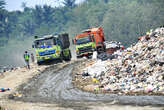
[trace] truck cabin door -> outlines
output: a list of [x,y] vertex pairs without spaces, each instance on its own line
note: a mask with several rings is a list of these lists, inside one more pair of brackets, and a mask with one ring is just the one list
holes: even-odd
[[57,45],[58,44],[57,40],[58,41],[56,37],[54,37],[53,40],[53,45]]

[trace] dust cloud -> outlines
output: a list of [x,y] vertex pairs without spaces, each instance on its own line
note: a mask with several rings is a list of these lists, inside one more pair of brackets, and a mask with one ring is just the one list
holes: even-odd
[[25,65],[24,59],[23,57],[24,51],[28,51],[30,53],[28,54],[34,53],[34,50],[32,48],[32,41],[30,40],[28,40],[26,41],[21,42],[21,41],[15,43],[15,45],[11,44],[8,45],[2,48],[0,48],[0,67],[19,67],[17,66],[21,67]]

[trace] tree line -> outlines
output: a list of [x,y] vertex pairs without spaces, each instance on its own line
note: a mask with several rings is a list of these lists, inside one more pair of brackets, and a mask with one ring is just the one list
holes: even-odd
[[26,6],[26,3],[22,3],[23,11],[7,11],[5,8],[5,4],[6,4],[4,0],[0,0],[0,46],[6,45],[9,40],[13,39],[24,40],[28,37],[32,37],[36,35],[40,36],[48,34],[66,32],[68,32],[72,38],[76,34],[81,32],[83,30],[88,28],[101,26],[103,27],[106,39],[110,41],[111,40],[121,41],[125,46],[127,46],[133,43],[137,40],[137,36],[145,35],[145,32],[153,28],[160,27],[158,26],[164,25],[164,0],[86,0],[82,3],[76,4],[76,0],[66,0],[62,1],[58,0],[54,0],[54,2],[61,2],[63,6],[53,7],[46,5],[41,6],[37,5],[33,8]]

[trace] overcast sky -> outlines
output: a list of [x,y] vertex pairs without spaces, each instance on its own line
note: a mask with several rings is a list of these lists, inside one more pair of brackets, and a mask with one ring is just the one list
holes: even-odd
[[[10,11],[17,10],[21,10],[22,8],[21,9],[22,2],[25,2],[26,3],[28,7],[34,7],[36,5],[41,5],[45,4],[53,6],[57,6],[57,3],[55,3],[55,0],[4,0],[6,1],[6,5],[5,8]],[[80,2],[85,0],[77,0],[77,2]]]

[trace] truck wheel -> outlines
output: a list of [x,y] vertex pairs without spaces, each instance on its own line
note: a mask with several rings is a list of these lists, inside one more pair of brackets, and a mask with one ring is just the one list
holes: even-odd
[[70,58],[72,58],[72,55],[70,50],[69,49]]
[[69,52],[69,60],[71,60],[72,56],[70,49]]
[[38,61],[37,64],[40,65],[41,65],[41,62]]
[[82,56],[77,56],[77,59],[84,57]]
[[88,54],[90,55],[86,55],[87,60],[88,59],[91,59],[93,54]]
[[104,48],[102,47],[98,47],[97,50],[98,54],[103,53],[104,52]]

